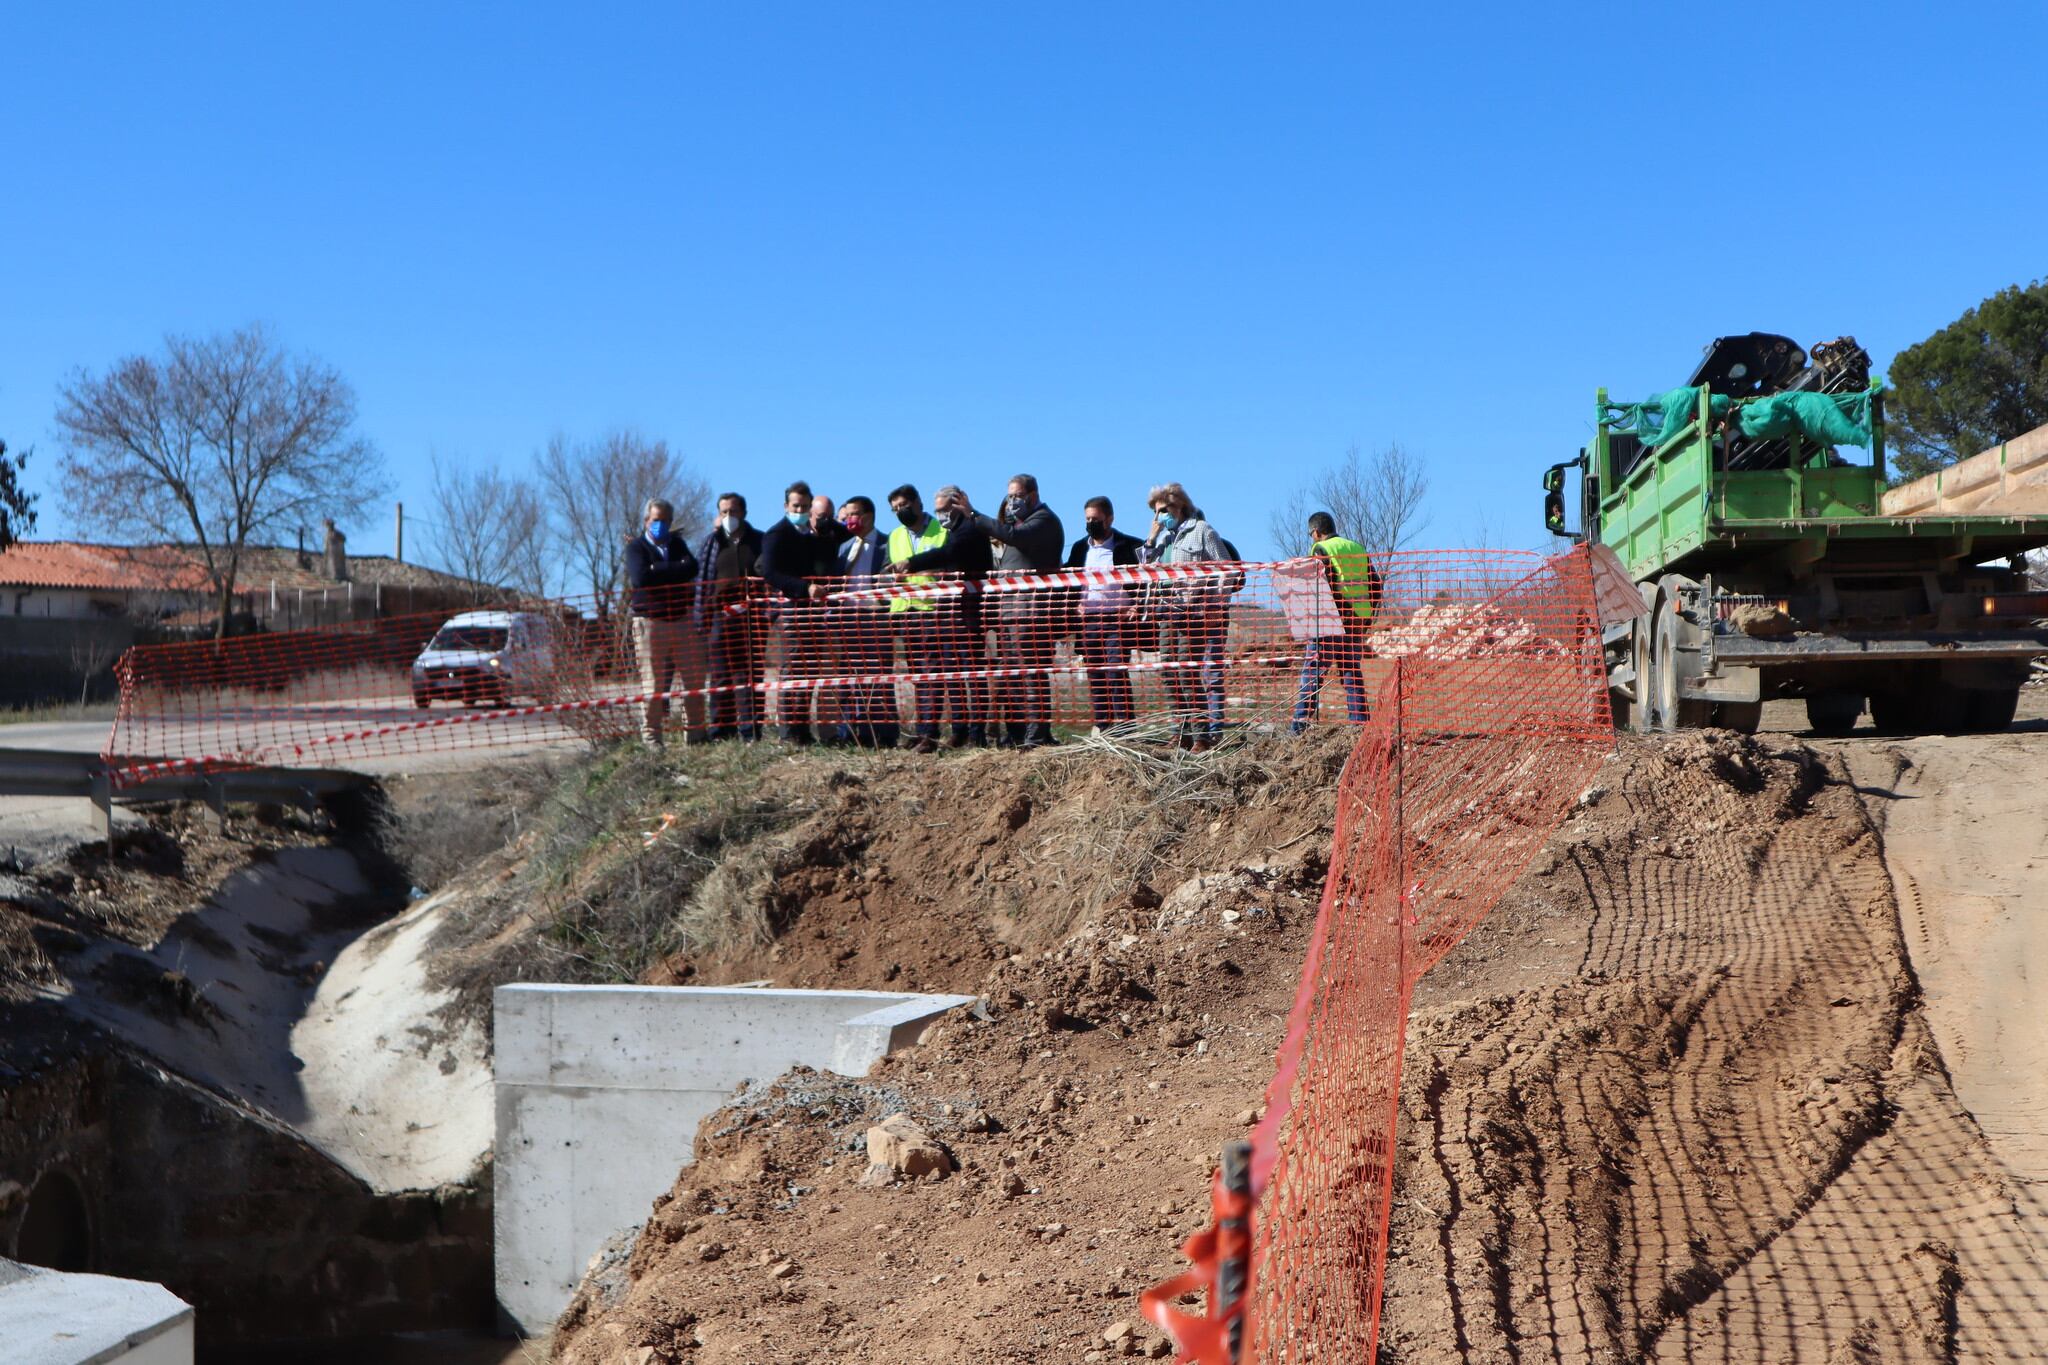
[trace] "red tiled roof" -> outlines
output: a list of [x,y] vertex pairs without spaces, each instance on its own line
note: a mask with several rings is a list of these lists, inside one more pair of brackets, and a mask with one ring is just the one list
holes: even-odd
[[0,586],[117,591],[202,591],[208,586],[203,568],[182,551],[171,547],[123,547],[60,542],[19,542],[0,552]]
[[[200,552],[192,546],[129,547],[70,542],[19,542],[0,552],[0,587],[70,589],[108,591],[209,591],[209,584]],[[303,567],[297,549],[252,544],[243,548],[236,590],[243,595],[271,588],[314,590],[341,587],[327,577],[324,556],[308,550]],[[359,590],[373,586],[465,589],[475,586],[454,575],[381,555],[349,556],[349,577]]]

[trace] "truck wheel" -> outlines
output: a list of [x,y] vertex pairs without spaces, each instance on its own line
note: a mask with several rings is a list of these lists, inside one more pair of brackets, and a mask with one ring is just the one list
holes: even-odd
[[2019,700],[2019,689],[2014,687],[1994,690],[1973,690],[1966,693],[1965,723],[1968,729],[1980,732],[2001,731],[2009,727],[2014,718]]
[[1679,690],[1682,675],[1679,646],[1685,637],[1697,630],[1680,616],[1674,600],[1660,593],[1656,614],[1654,684],[1650,694],[1652,698],[1652,725],[1658,731],[1667,732],[1682,728],[1700,728],[1712,723],[1714,703],[1681,698]]
[[1644,734],[1654,732],[1653,703],[1656,687],[1655,661],[1650,629],[1652,618],[1648,615],[1636,618],[1631,634],[1631,654],[1635,673],[1634,698],[1627,711],[1628,726],[1634,733]]
[[1845,736],[1853,730],[1864,706],[1864,697],[1860,693],[1844,690],[1831,690],[1810,695],[1806,700],[1806,711],[1810,728],[1818,735],[1828,737]]
[[1715,723],[1724,728],[1744,734],[1755,734],[1760,727],[1762,711],[1762,701],[1737,703],[1731,702],[1718,703],[1715,707]]
[[1914,730],[1916,718],[1921,708],[1915,698],[1906,693],[1890,691],[1870,694],[1869,707],[1874,727],[1882,734],[1908,734]]

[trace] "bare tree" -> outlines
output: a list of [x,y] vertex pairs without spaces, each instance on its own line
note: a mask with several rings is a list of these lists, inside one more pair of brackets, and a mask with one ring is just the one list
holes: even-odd
[[1354,539],[1371,551],[1396,550],[1428,523],[1420,509],[1429,485],[1421,461],[1398,443],[1390,443],[1368,457],[1354,443],[1340,461],[1316,473],[1277,507],[1269,517],[1269,533],[1283,556],[1299,556],[1308,553],[1306,522],[1311,513],[1320,509],[1334,516],[1339,533]]
[[567,581],[579,588],[587,584],[599,616],[610,616],[619,589],[624,545],[639,531],[646,500],[660,497],[674,505],[676,532],[692,540],[707,526],[710,488],[663,440],[652,440],[623,428],[588,442],[575,442],[560,433],[551,438],[538,459],[538,480]]
[[288,355],[260,324],[203,338],[168,336],[161,356],[130,356],[115,363],[103,377],[80,370],[61,387],[56,418],[63,442],[62,498],[73,519],[113,533],[193,546],[219,604],[218,633],[225,635],[245,547],[265,536],[279,536],[322,515],[340,519],[360,513],[382,490],[377,452],[352,431],[357,411],[354,391],[335,370],[313,357]]
[[467,469],[431,456],[433,479],[430,545],[442,568],[468,581],[478,601],[503,588],[531,597],[545,593],[551,532],[538,489],[527,479],[506,477],[494,467]]

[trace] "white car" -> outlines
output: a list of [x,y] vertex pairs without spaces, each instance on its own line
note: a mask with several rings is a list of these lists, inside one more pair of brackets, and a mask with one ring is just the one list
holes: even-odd
[[438,699],[473,704],[505,705],[519,697],[537,699],[553,673],[552,628],[547,618],[531,613],[486,610],[461,613],[443,624],[412,664],[411,689],[415,706],[425,709]]

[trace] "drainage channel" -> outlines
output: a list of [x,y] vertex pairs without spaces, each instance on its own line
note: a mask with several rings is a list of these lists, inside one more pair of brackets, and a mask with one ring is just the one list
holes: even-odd
[[197,1361],[428,1360],[496,1365],[529,1357],[509,1335],[545,1333],[598,1249],[633,1230],[691,1157],[696,1125],[744,1083],[768,1081],[797,1065],[857,1076],[969,997],[851,991],[518,985],[496,993],[497,1074],[480,1027],[443,1022],[425,964],[448,903],[432,896],[393,912],[345,851],[323,847],[283,850],[240,871],[147,950],[106,938],[57,957],[63,984],[33,999],[0,1004],[0,1255],[67,1272],[159,1285],[192,1308]]

